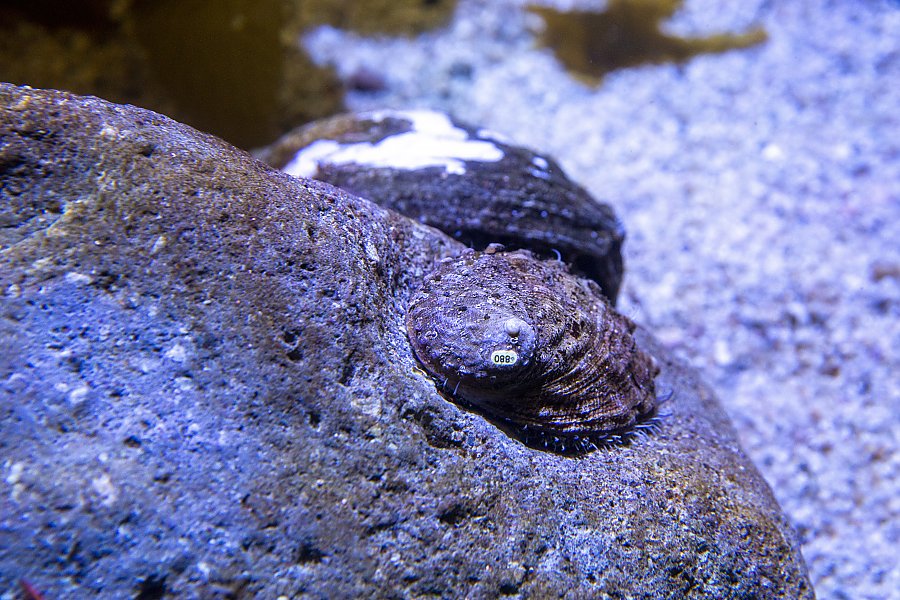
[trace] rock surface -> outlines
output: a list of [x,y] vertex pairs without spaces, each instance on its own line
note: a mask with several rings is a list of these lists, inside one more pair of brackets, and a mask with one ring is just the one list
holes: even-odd
[[482,419],[443,400],[416,366],[402,326],[406,302],[420,277],[438,259],[460,252],[463,247],[442,234],[324,184],[290,178],[218,140],[150,112],[87,98],[3,85],[0,89],[0,290],[3,294],[0,324],[0,470],[0,589],[9,590],[24,576],[48,597],[410,597],[463,595],[474,597],[813,597],[797,544],[769,490],[742,452],[719,404],[694,373],[672,360],[648,334],[639,331],[639,341],[663,368],[657,385],[674,393],[659,433],[576,460],[527,448]]

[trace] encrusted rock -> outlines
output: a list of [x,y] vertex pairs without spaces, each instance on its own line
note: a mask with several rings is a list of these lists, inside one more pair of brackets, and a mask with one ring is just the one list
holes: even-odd
[[324,184],[289,177],[214,138],[147,111],[59,93],[1,85],[0,90],[0,214],[5,232],[0,247],[0,476],[0,589],[14,590],[22,577],[48,598],[221,597],[555,597],[811,598],[811,590],[796,540],[767,487],[739,447],[725,415],[707,388],[638,327],[636,343],[659,363],[658,389],[673,393],[657,433],[576,459],[528,447],[481,417],[443,399],[415,360],[406,335],[405,310],[414,289],[439,261],[465,251],[449,237]]

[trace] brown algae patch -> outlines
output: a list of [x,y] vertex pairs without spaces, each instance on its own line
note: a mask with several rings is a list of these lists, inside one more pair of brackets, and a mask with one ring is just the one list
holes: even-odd
[[367,35],[397,35],[412,36],[448,23],[456,7],[456,0],[303,0],[296,5],[303,22],[318,24],[325,24]]
[[683,0],[609,0],[606,10],[600,12],[575,10],[562,12],[548,7],[531,5],[528,10],[543,17],[545,29],[541,36],[542,44],[552,49],[567,69],[596,83],[607,73],[618,69],[646,64],[670,62],[683,62],[698,54],[724,52],[729,50],[751,47],[767,40],[767,33],[760,27],[741,34],[723,33],[701,38],[683,38],[666,34],[660,31],[660,23],[674,14],[683,5]]

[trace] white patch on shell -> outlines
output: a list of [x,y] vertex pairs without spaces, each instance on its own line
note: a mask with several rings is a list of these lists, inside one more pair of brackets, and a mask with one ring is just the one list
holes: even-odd
[[535,155],[532,159],[532,164],[539,169],[546,171],[549,167],[548,161],[542,157]]
[[478,138],[495,140],[494,141],[509,145],[512,145],[513,143],[509,138],[497,132],[484,128],[480,128],[476,133]]
[[550,180],[549,168],[549,164],[547,160],[542,157],[535,155],[531,161],[533,168],[529,168],[529,173],[535,177],[546,180]]
[[411,123],[411,131],[389,136],[376,143],[367,142],[343,144],[333,140],[318,140],[297,152],[293,158],[282,170],[295,177],[314,177],[320,164],[356,164],[367,167],[415,170],[430,167],[443,167],[447,173],[461,175],[466,173],[464,161],[495,162],[505,157],[503,151],[490,141],[471,139],[465,130],[455,126],[447,115],[439,112],[422,110],[418,111],[383,111],[359,116],[378,122],[390,117],[406,120]]

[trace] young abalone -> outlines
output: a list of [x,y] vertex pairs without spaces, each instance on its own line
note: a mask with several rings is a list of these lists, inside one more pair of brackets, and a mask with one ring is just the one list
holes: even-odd
[[444,394],[482,414],[528,444],[561,452],[584,452],[609,443],[624,440],[654,417],[657,402],[654,381],[658,370],[652,357],[639,349],[632,334],[635,324],[614,310],[594,282],[573,277],[561,262],[538,260],[528,251],[504,252],[490,248],[484,252],[471,251],[443,263],[429,275],[411,299],[407,316],[407,329],[413,352]]

